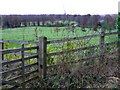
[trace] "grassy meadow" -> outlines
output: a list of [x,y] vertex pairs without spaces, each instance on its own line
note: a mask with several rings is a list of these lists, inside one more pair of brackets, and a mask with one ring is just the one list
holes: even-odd
[[[48,40],[55,40],[67,38],[77,37],[89,35],[99,34],[100,32],[100,30],[96,31],[93,31],[91,28],[91,30],[88,28],[85,29],[85,31],[82,31],[80,27],[70,28],[72,27],[24,27],[20,28],[14,28],[6,29],[2,30],[2,39],[7,40],[21,40],[30,41],[34,41],[38,40],[38,37],[45,36],[46,36]],[[106,42],[112,42],[117,40],[117,35],[109,35],[111,36],[106,36],[105,41]],[[92,45],[99,44],[99,37],[96,38],[88,39],[89,41],[89,45]],[[15,47],[20,45],[10,44],[9,47]],[[112,30],[115,31],[117,30]],[[107,30],[106,32],[108,32]]]
[[[2,39],[7,40],[21,40],[30,41],[34,41],[39,38],[36,37],[45,36],[49,39],[47,40],[56,40],[66,38],[77,37],[89,35],[92,35],[100,33],[100,30],[96,31],[93,31],[91,28],[91,30],[87,28],[88,29],[84,29],[87,31],[82,31],[80,27],[78,27],[74,28],[74,30],[70,28],[64,27],[25,27],[21,28],[16,28],[6,29],[2,30]],[[116,35],[113,35],[106,38],[106,39],[108,42],[110,38],[110,41],[113,40],[117,39]],[[114,31],[116,31],[115,29]]]
[[[45,36],[49,39],[47,40],[52,40],[65,38],[72,37],[84,36],[86,35],[95,33],[95,32],[87,30],[86,32],[80,31],[82,30],[78,27],[74,29],[74,32],[68,28],[64,27],[25,27],[21,28],[16,28],[10,29],[6,29],[2,31],[2,38],[6,40],[24,40],[28,41],[26,40],[32,41],[36,40],[36,32],[38,37],[43,36]],[[58,29],[58,33],[57,31]],[[68,30],[65,30],[66,29]]]

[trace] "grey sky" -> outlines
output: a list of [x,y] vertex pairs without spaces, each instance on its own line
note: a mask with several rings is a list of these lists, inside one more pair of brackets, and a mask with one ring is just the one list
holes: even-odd
[[0,0],[0,14],[64,14],[66,10],[67,15],[68,14],[117,14],[118,10],[118,1],[120,0]]

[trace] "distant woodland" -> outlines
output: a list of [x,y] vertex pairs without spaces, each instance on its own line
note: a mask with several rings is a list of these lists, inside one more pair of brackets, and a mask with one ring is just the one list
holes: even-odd
[[44,14],[40,15],[2,15],[2,19],[1,20],[3,29],[6,28],[13,28],[20,27],[35,26],[40,26],[55,27],[62,27],[71,25],[78,26],[82,28],[94,28],[98,25],[100,20],[105,20],[107,28],[108,26],[109,28],[110,29],[115,29],[116,27],[116,21],[117,15],[116,14],[108,15],[110,14],[106,15],[89,15],[91,14],[83,15],[76,15],[62,14],[58,15],[54,14],[46,15],[48,14]]

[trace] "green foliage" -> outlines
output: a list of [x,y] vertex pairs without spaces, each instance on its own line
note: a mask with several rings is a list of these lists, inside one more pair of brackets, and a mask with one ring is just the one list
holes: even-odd
[[[54,58],[52,56],[48,56],[47,59],[47,64],[49,65],[54,64]],[[51,53],[52,51],[53,53],[54,48],[54,46],[53,48],[51,44],[48,48],[47,46],[47,54]]]
[[4,43],[4,49],[8,49],[9,45],[11,44],[7,43]]

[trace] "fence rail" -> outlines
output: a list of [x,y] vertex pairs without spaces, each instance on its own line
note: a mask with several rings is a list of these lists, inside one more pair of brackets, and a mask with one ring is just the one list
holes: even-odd
[[[34,42],[28,41],[20,41],[8,40],[4,40],[0,41],[0,45],[1,43],[3,47],[4,46],[3,44],[7,42],[12,43],[16,43],[23,44],[20,46],[22,46],[21,48],[11,49],[4,50],[4,47],[1,51],[0,49],[0,53],[2,56],[2,65],[3,67],[7,65],[19,64],[21,66],[19,67],[15,67],[11,69],[7,70],[3,70],[2,73],[3,77],[5,77],[5,76],[13,73],[14,72],[21,72],[21,74],[17,76],[11,78],[7,80],[4,80],[4,78],[2,82],[5,86],[7,84],[16,86],[20,87],[25,88],[26,83],[28,83],[33,80],[39,78],[39,79],[44,78],[46,78],[47,69],[54,66],[57,66],[57,64],[55,65],[47,65],[47,57],[49,56],[62,55],[67,53],[81,51],[93,48],[100,48],[100,54],[98,55],[102,55],[101,58],[102,60],[103,58],[104,45],[105,46],[110,46],[116,44],[120,44],[120,41],[107,43],[105,41],[105,36],[114,35],[120,34],[120,32],[115,32],[105,33],[104,28],[101,32],[101,34],[91,35],[80,37],[68,38],[60,40],[47,41],[47,38],[45,37],[40,37],[38,41]],[[69,41],[80,40],[92,38],[95,38],[98,37],[100,38],[99,44],[97,45],[91,46],[80,48],[69,50],[58,52],[51,53],[47,53],[47,46],[48,44],[63,43]],[[4,60],[4,55],[12,53],[18,53],[16,52],[21,52],[18,54],[22,56],[20,57],[22,58],[18,59],[7,61]],[[92,58],[95,58],[99,56],[97,55],[93,55],[93,56],[82,58],[81,58],[77,60],[72,60],[69,62],[65,62],[68,63],[72,63],[81,61],[82,60],[80,59],[85,60]],[[27,50],[36,50],[36,53],[31,53],[32,55],[25,56],[25,54]],[[36,59],[36,62],[31,64],[26,65],[25,62],[31,59]],[[36,44],[36,46],[30,47],[25,47],[25,44],[31,44]],[[26,72],[25,70],[30,68],[34,68],[36,65],[36,69],[35,70]],[[36,73],[36,76],[34,76],[28,79],[25,78],[28,76],[33,74]],[[19,83],[15,81],[19,79],[23,81],[20,83]],[[120,48],[119,46],[118,48]]]
[[[101,35],[102,34],[98,34],[94,35],[90,35],[79,37],[70,38],[66,38],[61,40],[56,40],[48,41],[47,44],[48,44],[61,43],[74,40],[86,39],[91,38],[100,37]],[[111,32],[109,33],[105,33],[105,36],[107,36],[116,34],[120,34],[120,32]]]
[[[0,54],[4,55],[3,56],[7,54],[19,52],[21,53],[21,57],[20,59],[10,60],[8,61],[2,60],[2,66],[3,68],[7,66],[5,65],[13,65],[13,66],[17,64],[21,66],[19,67],[14,67],[11,69],[10,70],[11,66],[8,70],[3,70],[1,74],[2,74],[3,78],[4,77],[11,74],[16,72],[17,74],[18,72],[18,76],[14,76],[14,77],[6,81],[7,80],[3,80],[2,84],[7,85],[5,84],[13,85],[17,86],[15,85],[22,86],[24,88],[26,87],[23,85],[27,84],[25,83],[30,81],[34,78],[38,77],[38,75],[36,76],[34,76],[30,79],[26,80],[26,76],[36,73],[37,73],[38,70],[30,71],[26,73],[25,70],[26,69],[30,68],[34,68],[36,65],[38,68],[38,62],[32,63],[27,65],[26,66],[25,61],[32,59],[37,59],[38,57],[37,53],[36,55],[32,55],[28,57],[26,57],[24,56],[24,52],[30,50],[37,50],[38,48],[38,46],[28,47],[24,47],[24,45],[23,43],[21,48],[13,49],[4,50],[0,50]],[[17,83],[16,80],[21,78],[22,82],[21,83]],[[20,73],[21,71],[21,75],[19,75]]]
[[23,43],[24,44],[34,44],[38,43],[38,41],[34,42],[35,41],[29,41],[17,40],[1,40],[0,43],[6,43],[4,42],[8,43],[12,43],[21,44]]

